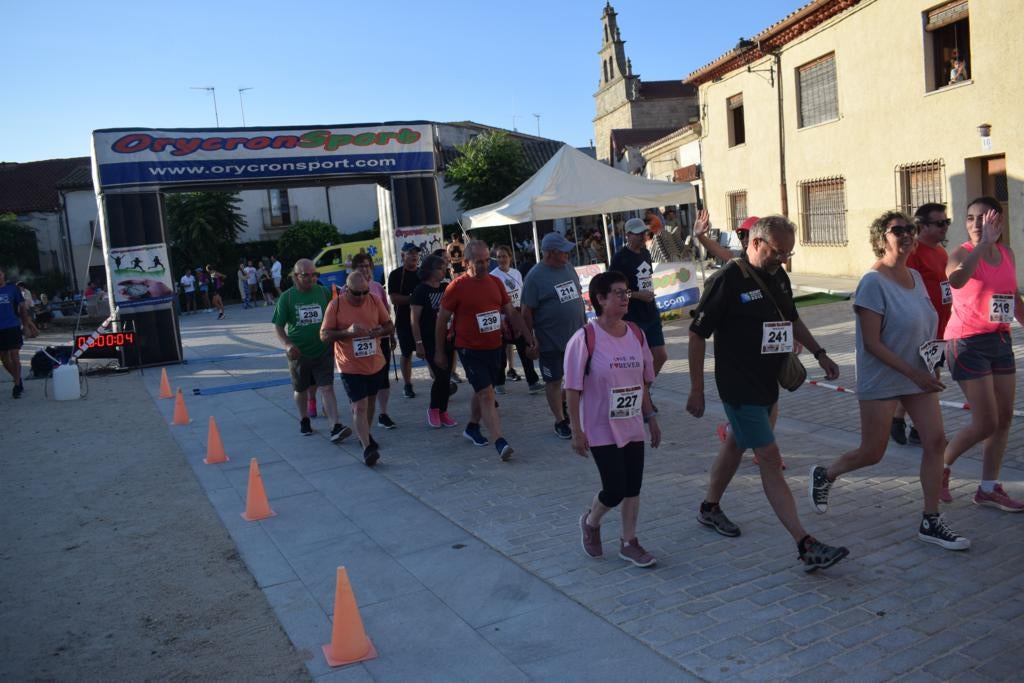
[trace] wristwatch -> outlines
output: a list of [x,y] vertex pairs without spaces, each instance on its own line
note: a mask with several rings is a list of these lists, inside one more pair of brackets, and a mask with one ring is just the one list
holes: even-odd
[[824,347],[821,347],[811,355],[818,361],[822,355],[827,355],[826,349]]

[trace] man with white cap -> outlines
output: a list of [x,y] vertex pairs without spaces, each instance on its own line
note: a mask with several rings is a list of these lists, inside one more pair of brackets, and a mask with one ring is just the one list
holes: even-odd
[[641,218],[631,218],[624,224],[626,243],[614,256],[609,270],[617,271],[626,276],[631,293],[625,320],[633,322],[643,331],[652,354],[654,371],[657,376],[667,359],[667,353],[660,315],[653,287],[653,263],[651,255],[645,245],[645,237],[648,227]]
[[564,371],[564,351],[570,339],[586,322],[585,304],[581,295],[581,285],[578,274],[569,263],[569,254],[576,246],[557,231],[544,236],[541,243],[542,261],[530,270],[524,281],[522,299],[523,318],[529,334],[526,338],[539,349],[539,364],[549,406],[556,421],[554,428],[557,436],[563,439],[572,439],[572,432],[565,410],[562,382]]

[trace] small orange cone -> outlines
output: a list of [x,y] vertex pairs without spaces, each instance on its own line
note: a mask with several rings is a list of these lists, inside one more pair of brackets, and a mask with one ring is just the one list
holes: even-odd
[[182,389],[178,388],[175,402],[172,425],[186,425],[191,422],[184,401]]
[[207,450],[207,454],[204,463],[209,464],[215,464],[229,461],[223,446],[217,425],[212,414],[209,419]]
[[336,591],[331,642],[322,646],[326,661],[332,667],[340,666],[376,658],[378,653],[370,640],[366,635],[345,567],[338,567],[337,572]]
[[162,368],[161,373],[160,399],[169,399],[174,397],[169,382],[166,368]]
[[269,505],[256,458],[251,458],[250,465],[246,505],[246,509],[241,516],[248,521],[256,521],[274,516],[275,514]]

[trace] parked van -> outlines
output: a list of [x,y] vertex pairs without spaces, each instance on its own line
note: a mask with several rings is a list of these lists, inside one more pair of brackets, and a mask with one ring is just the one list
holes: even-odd
[[380,241],[376,240],[329,245],[320,251],[313,259],[315,268],[319,274],[318,282],[329,289],[336,284],[339,288],[344,286],[348,275],[351,257],[362,250],[374,257],[374,278],[378,283],[384,284],[384,268],[381,262],[380,247]]

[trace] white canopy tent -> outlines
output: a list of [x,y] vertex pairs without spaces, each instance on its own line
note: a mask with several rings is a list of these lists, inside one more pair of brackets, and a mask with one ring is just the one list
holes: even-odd
[[463,213],[461,225],[466,230],[532,222],[536,258],[540,260],[536,221],[541,220],[601,214],[604,221],[605,241],[609,263],[611,259],[611,246],[605,214],[659,206],[693,203],[696,198],[695,189],[688,183],[675,183],[652,180],[630,175],[598,161],[568,145],[564,146],[528,180],[501,201]]

